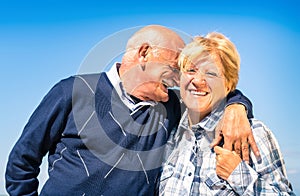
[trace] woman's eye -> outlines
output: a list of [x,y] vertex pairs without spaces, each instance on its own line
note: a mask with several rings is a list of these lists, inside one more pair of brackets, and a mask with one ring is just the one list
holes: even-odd
[[218,76],[217,73],[213,72],[206,72],[206,75],[212,77],[217,77]]
[[194,69],[186,69],[186,72],[191,73],[196,73],[196,70]]

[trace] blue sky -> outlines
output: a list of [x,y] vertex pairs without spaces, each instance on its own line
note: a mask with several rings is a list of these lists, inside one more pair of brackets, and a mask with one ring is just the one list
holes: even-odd
[[[158,24],[177,29],[191,35],[203,35],[211,31],[218,31],[225,34],[236,44],[241,56],[241,70],[238,88],[252,100],[255,117],[263,121],[274,133],[278,140],[285,158],[288,172],[288,176],[294,187],[296,194],[300,194],[300,181],[298,177],[300,173],[300,145],[298,141],[300,134],[298,126],[300,105],[299,77],[300,71],[299,49],[300,41],[300,18],[298,2],[289,0],[271,1],[225,1],[217,0],[212,2],[204,1],[187,1],[179,3],[175,1],[122,2],[82,1],[60,1],[56,0],[34,1],[12,1],[0,1],[0,64],[1,68],[0,79],[1,99],[0,128],[2,136],[0,140],[1,144],[0,153],[0,194],[5,194],[4,183],[4,174],[8,153],[20,135],[23,128],[31,114],[44,96],[55,83],[64,78],[77,73],[81,64],[92,48],[105,38],[124,29],[151,24]],[[46,175],[43,171],[40,178],[42,183]],[[42,169],[45,170],[47,164],[43,164]]]

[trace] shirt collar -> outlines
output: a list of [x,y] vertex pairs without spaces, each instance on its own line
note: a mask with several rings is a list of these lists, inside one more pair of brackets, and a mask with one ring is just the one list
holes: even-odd
[[153,101],[143,101],[136,103],[135,102],[125,90],[120,79],[118,71],[121,65],[120,63],[115,63],[110,69],[107,73],[107,76],[117,93],[122,101],[130,110],[134,112],[140,108],[146,105],[149,106],[153,106],[157,104],[157,102]]
[[[218,123],[222,117],[223,116],[225,104],[221,103],[213,111],[197,124],[191,126],[191,129],[193,132],[206,131],[210,132],[214,131]],[[190,129],[189,127],[188,116],[188,109],[186,109],[186,110],[182,116],[182,119],[180,125],[186,129]]]

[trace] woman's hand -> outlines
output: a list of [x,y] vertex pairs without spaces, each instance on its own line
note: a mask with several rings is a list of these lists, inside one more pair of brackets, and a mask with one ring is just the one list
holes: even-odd
[[241,161],[242,161],[238,154],[234,151],[230,151],[226,149],[222,148],[218,146],[216,146],[215,145],[214,150],[216,154],[216,172],[218,176],[225,180],[227,180],[231,174]]

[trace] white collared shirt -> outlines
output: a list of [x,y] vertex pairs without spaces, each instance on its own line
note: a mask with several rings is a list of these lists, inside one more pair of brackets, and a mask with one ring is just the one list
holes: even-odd
[[109,80],[114,87],[114,88],[122,101],[132,112],[131,111],[131,115],[133,114],[141,108],[146,105],[149,106],[153,106],[157,104],[157,102],[153,101],[142,101],[136,104],[130,96],[125,90],[122,84],[120,77],[118,73],[118,68],[120,65],[120,63],[115,63],[110,69],[107,73],[107,76]]

